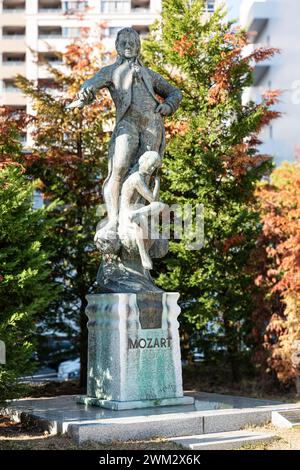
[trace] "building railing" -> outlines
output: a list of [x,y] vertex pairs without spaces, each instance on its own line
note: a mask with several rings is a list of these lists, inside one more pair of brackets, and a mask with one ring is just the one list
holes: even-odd
[[63,38],[62,34],[39,34],[38,37],[38,39],[61,39]]
[[58,8],[52,7],[54,8],[40,8],[38,9],[38,13],[61,13],[62,11],[62,7]]
[[9,93],[20,93],[21,95],[22,91],[22,90],[16,87],[4,87],[4,92]]
[[19,60],[21,61],[16,60],[14,61],[3,61],[2,64],[4,66],[14,66],[25,65],[25,60]]
[[101,12],[104,13],[130,13],[131,7],[131,3],[130,1],[112,0],[103,0],[101,3]]
[[8,40],[9,39],[15,40],[18,39],[23,39],[25,38],[25,34],[17,34],[13,35],[14,34],[10,35],[2,35],[2,39]]
[[21,13],[25,12],[25,7],[21,8],[5,8],[3,7],[2,11],[5,15],[6,12],[7,14],[10,13]]

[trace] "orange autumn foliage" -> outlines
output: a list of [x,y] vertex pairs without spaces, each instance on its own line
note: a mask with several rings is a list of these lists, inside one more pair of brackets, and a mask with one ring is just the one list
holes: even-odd
[[263,227],[260,243],[261,255],[265,263],[264,268],[256,280],[257,285],[261,287],[266,294],[262,306],[268,315],[264,332],[264,346],[268,354],[267,362],[270,370],[274,370],[279,380],[284,383],[290,383],[300,372],[300,367],[293,362],[293,355],[298,349],[296,341],[300,340],[300,163],[291,164],[285,163],[273,172],[270,184],[264,184],[259,187],[257,194],[260,202]]
[[193,39],[189,38],[189,35],[185,34],[186,35],[183,35],[181,39],[174,41],[174,45],[173,47],[180,57],[182,57],[187,54],[191,55],[195,55],[196,53],[196,48],[195,48]]
[[23,172],[24,170],[23,166],[19,163],[15,161],[14,156],[19,155],[21,148],[21,144],[19,139],[22,132],[25,129],[27,120],[24,111],[16,112],[11,108],[7,106],[1,106],[0,109],[0,169],[8,165],[12,165],[19,166]]

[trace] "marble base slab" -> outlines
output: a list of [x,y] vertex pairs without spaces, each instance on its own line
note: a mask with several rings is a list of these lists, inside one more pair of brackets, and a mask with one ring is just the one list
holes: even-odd
[[103,400],[86,396],[77,396],[75,401],[79,404],[84,404],[90,406],[96,406],[107,409],[114,410],[129,410],[147,408],[151,408],[161,406],[171,406],[194,405],[194,398],[187,396],[175,398],[168,398],[152,400],[119,401],[107,400]]

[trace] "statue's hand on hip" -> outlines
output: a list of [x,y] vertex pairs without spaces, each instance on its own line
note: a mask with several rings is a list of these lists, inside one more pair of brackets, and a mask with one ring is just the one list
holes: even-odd
[[162,115],[170,115],[172,112],[171,106],[169,104],[165,103],[162,103],[158,105],[155,111],[156,113],[160,113]]

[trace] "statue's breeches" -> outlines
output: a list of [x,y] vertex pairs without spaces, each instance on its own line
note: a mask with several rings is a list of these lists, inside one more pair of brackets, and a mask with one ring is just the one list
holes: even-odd
[[113,146],[114,146],[112,153],[114,173],[124,176],[132,165],[136,163],[139,157],[145,152],[149,150],[159,152],[164,132],[162,117],[159,113],[150,112],[148,115],[142,115],[129,110],[128,114],[118,123],[114,133],[115,135]]

